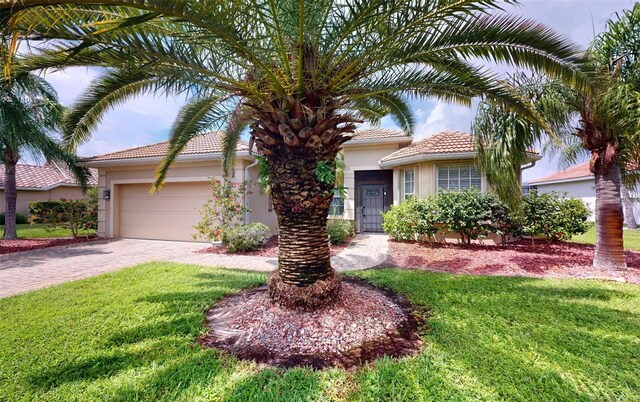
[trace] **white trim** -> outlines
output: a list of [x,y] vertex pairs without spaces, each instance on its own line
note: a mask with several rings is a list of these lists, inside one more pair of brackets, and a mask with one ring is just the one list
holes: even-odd
[[551,184],[557,184],[573,182],[586,181],[595,180],[595,176],[584,176],[582,177],[574,178],[562,179],[546,181],[538,181],[540,182],[535,181],[527,182],[527,185],[532,186],[544,185]]
[[380,160],[378,164],[380,168],[393,167],[416,163],[419,162],[437,160],[446,160],[469,159],[473,159],[477,156],[476,152],[464,152],[462,153],[450,153],[428,154],[424,154],[387,161]]
[[[70,184],[67,183],[63,184],[56,184],[51,186],[45,187],[18,187],[17,186],[16,191],[48,191],[61,187],[67,187],[80,188],[82,187],[78,184]],[[0,187],[0,191],[4,191],[4,187]],[[96,187],[94,186],[88,185],[87,188]]]
[[[143,184],[156,182],[154,178],[140,178],[138,179],[119,179],[111,180],[109,187],[111,195],[109,202],[109,227],[105,234],[109,238],[114,238],[114,199],[118,196],[115,192],[115,185],[124,184]],[[209,182],[212,177],[199,176],[197,177],[175,177],[166,179],[164,183],[187,183],[192,182],[196,183],[201,182]]]
[[366,139],[356,140],[358,139],[348,141],[342,145],[344,147],[368,144],[372,145],[381,144],[407,143],[411,143],[413,140],[413,138],[409,136],[405,137],[397,137],[374,139]]
[[[95,161],[86,161],[78,163],[78,166],[87,167],[100,167],[119,166],[138,165],[151,164],[161,162],[164,158],[164,156],[157,156],[155,157],[138,158],[118,159]],[[175,162],[206,161],[210,161],[213,159],[222,159],[222,153],[207,153],[205,154],[183,155],[176,157]],[[252,160],[256,159],[250,155],[248,151],[236,152],[236,158],[247,158]]]
[[382,170],[380,166],[376,165],[371,165],[363,166],[359,165],[354,167],[350,167],[349,169],[345,169],[345,173],[348,172],[353,172],[355,176],[355,172],[360,171],[378,170]]

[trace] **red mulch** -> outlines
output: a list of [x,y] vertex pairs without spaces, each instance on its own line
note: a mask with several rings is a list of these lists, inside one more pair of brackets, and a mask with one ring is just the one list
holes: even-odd
[[284,309],[271,303],[266,286],[245,291],[239,294],[228,296],[207,312],[206,324],[210,332],[198,339],[200,343],[208,347],[220,348],[241,358],[282,367],[305,366],[320,368],[339,366],[346,368],[356,366],[383,356],[398,357],[412,354],[421,347],[422,343],[417,334],[418,323],[412,312],[411,305],[402,297],[394,293],[377,288],[361,280],[344,279],[339,300],[334,304],[319,310],[304,312]]
[[592,264],[594,246],[563,242],[549,245],[541,241],[532,246],[531,241],[522,241],[503,246],[489,246],[473,245],[466,247],[455,244],[436,244],[390,241],[388,265],[437,272],[445,272],[459,274],[514,276],[571,278],[596,278],[618,280],[625,280],[631,283],[640,283],[640,252],[627,251],[626,256],[629,269],[625,271],[604,271],[593,269]]
[[[264,257],[271,258],[278,258],[278,236],[272,236],[267,242],[263,248],[253,251],[240,251],[233,253],[229,252],[224,246],[220,245],[213,246],[197,251],[197,253],[227,254],[230,255],[243,255]],[[330,250],[332,256],[339,254],[342,250],[348,246],[352,238],[348,238],[342,245],[331,245]]]
[[31,239],[4,240],[0,240],[0,255],[24,251],[40,249],[56,246],[67,245],[97,240],[100,238],[93,236],[95,237],[65,238],[53,238]]

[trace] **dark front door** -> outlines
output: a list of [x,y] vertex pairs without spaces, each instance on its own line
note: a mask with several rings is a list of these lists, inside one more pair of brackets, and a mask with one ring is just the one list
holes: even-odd
[[380,184],[363,184],[360,188],[360,203],[361,225],[361,231],[366,232],[382,232],[382,217],[381,213],[384,212],[384,199],[386,191],[386,185]]

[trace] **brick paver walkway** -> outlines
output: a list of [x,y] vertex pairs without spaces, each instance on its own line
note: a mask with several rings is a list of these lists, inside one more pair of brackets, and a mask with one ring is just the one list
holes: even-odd
[[[199,243],[156,241],[127,239],[115,239],[70,245],[4,255],[0,255],[0,297],[4,297],[74,280],[85,278],[151,261],[166,261],[269,272],[277,267],[277,259],[260,257],[206,254],[194,253],[207,245]],[[388,255],[387,236],[376,234],[360,234],[337,256],[332,257],[332,265],[339,271],[366,269],[383,263]]]

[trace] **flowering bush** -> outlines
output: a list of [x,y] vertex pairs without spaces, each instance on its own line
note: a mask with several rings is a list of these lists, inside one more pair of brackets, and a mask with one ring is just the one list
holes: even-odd
[[244,205],[244,196],[248,189],[248,183],[233,183],[227,180],[219,180],[215,178],[211,180],[212,198],[201,208],[200,213],[202,217],[202,221],[195,226],[196,232],[193,236],[194,240],[201,238],[210,241],[221,241],[229,230],[240,225],[245,212],[251,212]]
[[30,212],[30,219],[31,223],[45,224],[45,230],[53,230],[57,228],[64,228],[69,229],[74,237],[78,237],[81,230],[97,230],[98,222],[98,202],[97,189],[93,188],[87,192],[88,199],[70,200],[63,199],[52,201],[33,202],[29,204]]

